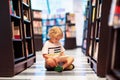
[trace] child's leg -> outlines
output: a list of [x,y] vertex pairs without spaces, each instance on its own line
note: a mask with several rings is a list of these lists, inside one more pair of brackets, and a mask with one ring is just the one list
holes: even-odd
[[75,68],[74,64],[69,65],[67,68],[63,69],[65,70],[73,70]]
[[55,70],[54,69],[57,65],[57,64],[53,58],[49,58],[45,60],[45,68],[49,71]]
[[62,69],[65,69],[73,63],[74,59],[73,57],[69,56],[62,56],[59,58],[59,62],[63,62],[64,63],[62,67],[64,68]]
[[73,57],[68,57],[66,62],[65,63],[64,62],[63,69],[65,69],[73,63],[74,59]]
[[47,71],[54,71],[54,68],[56,67],[51,67],[48,65],[46,64],[48,63],[45,63],[45,67]]

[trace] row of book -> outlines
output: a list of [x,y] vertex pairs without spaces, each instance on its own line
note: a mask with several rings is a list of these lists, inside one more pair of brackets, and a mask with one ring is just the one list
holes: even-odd
[[44,26],[50,26],[59,25],[57,26],[61,25],[64,25],[65,23],[65,18],[63,19],[59,18],[55,19],[57,18],[54,19],[42,20]]
[[50,14],[46,15],[48,14],[43,14],[42,17],[44,19],[48,19],[61,18],[65,18],[65,14],[52,14],[48,15]]
[[11,25],[12,29],[12,38],[15,39],[20,39],[21,38],[20,35],[20,27],[19,26],[15,26],[13,21],[12,23],[11,21],[11,23],[12,27]]
[[[21,9],[20,4],[21,3],[17,3],[17,8],[18,7],[17,9],[15,5],[16,5],[13,1],[14,0],[9,0],[9,9],[10,15],[19,16],[21,16],[20,7]],[[24,20],[29,20],[29,16],[28,13],[29,15],[29,10],[23,10],[23,14]],[[23,2],[27,4],[28,2],[28,0],[23,0]]]

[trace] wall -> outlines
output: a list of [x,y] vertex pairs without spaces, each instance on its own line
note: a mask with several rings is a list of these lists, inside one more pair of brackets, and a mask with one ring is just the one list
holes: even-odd
[[81,46],[82,44],[83,33],[84,23],[84,16],[85,8],[87,1],[88,0],[74,0],[74,4],[73,2],[74,5],[73,10],[75,11],[73,11],[76,15],[76,38],[77,46]]

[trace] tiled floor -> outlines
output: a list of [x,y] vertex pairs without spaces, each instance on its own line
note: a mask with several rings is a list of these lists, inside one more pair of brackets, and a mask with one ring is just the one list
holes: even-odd
[[76,48],[78,49],[68,50],[67,49],[66,54],[73,56],[75,59],[74,63],[75,65],[75,69],[71,71],[64,71],[61,73],[60,73],[53,71],[46,71],[44,67],[44,60],[41,55],[41,51],[37,52],[36,55],[37,56],[36,63],[29,68],[17,75],[13,77],[0,77],[0,80],[106,80],[105,78],[101,78],[97,77],[93,70],[90,68],[88,63],[87,62],[87,57],[82,53],[80,48]]

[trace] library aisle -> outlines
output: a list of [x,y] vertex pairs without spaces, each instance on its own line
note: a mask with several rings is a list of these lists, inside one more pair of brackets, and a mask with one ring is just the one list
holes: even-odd
[[0,80],[74,80],[72,79],[77,80],[107,80],[104,78],[99,78],[90,67],[88,63],[87,62],[87,57],[82,53],[81,48],[76,48],[78,49],[66,50],[66,54],[73,56],[75,59],[74,63],[75,65],[75,69],[71,71],[64,71],[61,73],[60,73],[53,71],[46,71],[44,67],[44,60],[41,55],[41,51],[36,52],[36,63],[29,68],[22,72],[18,74],[13,77],[0,77]]

